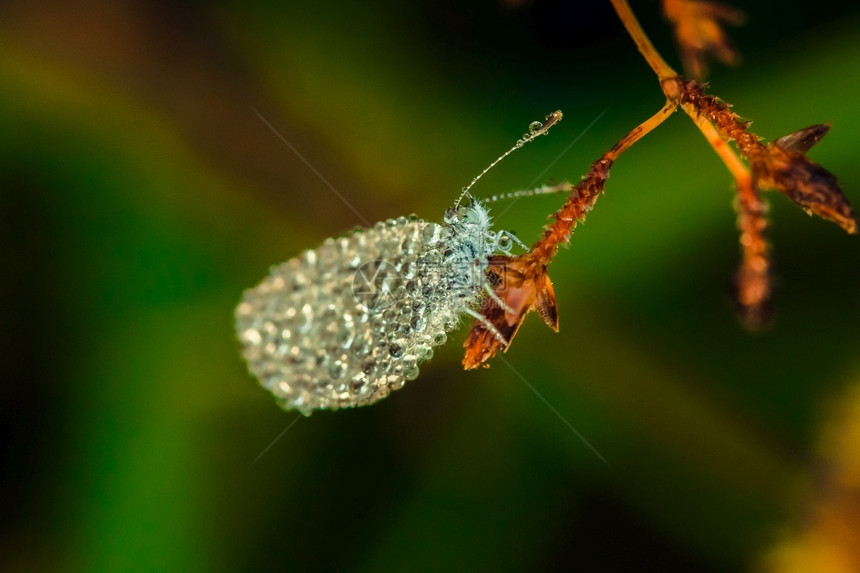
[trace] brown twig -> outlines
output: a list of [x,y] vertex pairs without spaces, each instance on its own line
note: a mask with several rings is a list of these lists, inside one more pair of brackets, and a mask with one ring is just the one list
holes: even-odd
[[619,18],[629,34],[636,44],[641,54],[651,67],[660,80],[677,76],[678,75],[672,67],[668,65],[653,45],[630,8],[626,0],[610,0]]
[[573,187],[566,203],[552,216],[555,220],[545,231],[541,239],[534,243],[526,257],[531,264],[547,266],[556,253],[560,244],[567,243],[577,222],[583,219],[592,208],[599,195],[603,193],[606,179],[613,163],[622,153],[668,118],[677,106],[676,102],[668,100],[659,111],[632,130],[620,140],[607,152],[592,164],[590,171],[578,184]]

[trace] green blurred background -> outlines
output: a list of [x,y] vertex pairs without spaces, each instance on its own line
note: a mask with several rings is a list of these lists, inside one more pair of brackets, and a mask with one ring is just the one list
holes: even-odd
[[[505,359],[610,462],[609,468],[499,359],[487,370],[464,372],[459,366],[466,323],[405,390],[372,407],[301,418],[255,462],[297,415],[281,411],[247,373],[233,335],[232,313],[242,291],[262,279],[268,267],[362,222],[253,111],[257,110],[369,222],[409,213],[437,221],[463,185],[516,140],[530,122],[562,108],[566,119],[549,134],[505,161],[475,188],[478,196],[579,177],[602,152],[663,104],[657,82],[605,2],[307,2],[286,3],[4,2],[0,10],[0,192],[4,379],[0,409],[0,566],[9,571],[225,570],[745,570],[771,566],[773,553],[816,525],[813,516],[843,464],[838,410],[860,381],[860,242],[828,222],[810,219],[781,196],[771,196],[776,282],[774,324],[762,334],[746,333],[733,315],[730,283],[739,258],[730,177],[687,117],[678,114],[619,159],[605,195],[550,268],[561,316],[558,335],[530,316]],[[741,1],[750,24],[730,31],[746,60],[736,69],[714,66],[711,88],[769,140],[817,122],[833,122],[833,132],[810,155],[839,177],[850,200],[860,205],[860,33],[860,10],[851,2]],[[530,243],[563,197],[523,199],[496,221]],[[671,63],[679,62],[657,1],[632,3],[653,39]],[[544,168],[581,137],[548,171]]]

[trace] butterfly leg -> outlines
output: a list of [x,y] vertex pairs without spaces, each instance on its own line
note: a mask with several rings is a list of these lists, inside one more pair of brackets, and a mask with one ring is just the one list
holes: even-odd
[[502,344],[504,348],[507,348],[508,343],[502,335],[488,319],[479,313],[470,308],[466,308],[465,312],[480,322],[484,328],[498,340]]

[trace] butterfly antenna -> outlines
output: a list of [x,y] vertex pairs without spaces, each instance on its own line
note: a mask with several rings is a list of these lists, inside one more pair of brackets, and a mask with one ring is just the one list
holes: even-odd
[[549,129],[561,120],[563,116],[562,111],[558,110],[548,115],[543,122],[535,121],[530,124],[528,131],[517,141],[515,145],[495,160],[473,179],[469,185],[463,188],[462,192],[455,203],[454,208],[459,208],[461,201],[469,194],[469,190],[490,170],[501,161],[516,150],[538,137],[547,133]]
[[555,185],[545,185],[536,188],[525,190],[520,190],[492,196],[483,200],[486,203],[492,203],[503,200],[516,199],[523,197],[529,197],[537,195],[552,194],[570,191],[574,186],[572,182],[565,181]]

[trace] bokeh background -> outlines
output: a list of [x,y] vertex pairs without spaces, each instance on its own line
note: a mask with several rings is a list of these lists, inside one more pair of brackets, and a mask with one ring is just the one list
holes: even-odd
[[[743,570],[852,571],[859,556],[851,544],[860,526],[860,242],[832,224],[808,217],[781,196],[771,196],[776,285],[774,323],[762,333],[744,332],[733,313],[730,281],[739,258],[730,177],[689,120],[679,113],[619,159],[605,195],[550,268],[560,308],[560,334],[530,316],[505,359],[611,464],[607,466],[501,361],[473,373],[459,368],[466,322],[407,388],[373,407],[302,417],[281,410],[245,371],[233,333],[232,312],[243,290],[261,280],[269,266],[363,222],[254,112],[260,113],[367,222],[410,213],[437,221],[463,185],[516,140],[530,122],[562,108],[566,119],[549,134],[505,161],[474,189],[478,197],[579,177],[605,149],[662,105],[660,89],[606,2],[512,1],[166,3],[6,1],[0,7],[0,206],[3,314],[0,473],[0,566],[7,571],[225,570]],[[851,201],[860,205],[860,11],[851,1],[740,1],[750,23],[731,32],[745,59],[738,69],[713,66],[712,88],[769,140],[814,123],[833,122],[833,131],[810,155],[838,175]],[[530,243],[563,197],[523,199],[496,221]],[[656,1],[633,3],[646,29],[671,63],[679,62]]]

